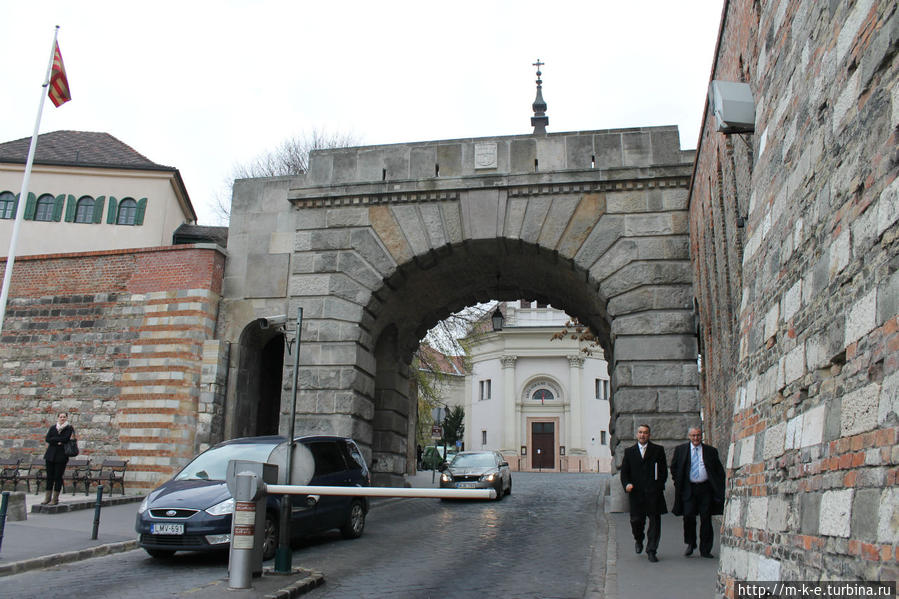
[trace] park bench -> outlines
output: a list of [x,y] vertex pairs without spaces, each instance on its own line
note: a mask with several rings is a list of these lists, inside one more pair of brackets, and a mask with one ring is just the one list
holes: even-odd
[[91,467],[91,483],[95,485],[107,485],[110,490],[110,495],[113,491],[115,485],[119,485],[124,496],[124,478],[127,467],[128,461],[124,460],[110,459],[104,459],[100,465]]
[[19,480],[19,468],[20,460],[15,458],[8,458],[6,459],[0,459],[0,490],[2,490],[7,482],[12,482],[14,492]]
[[89,487],[91,482],[90,459],[70,459],[67,464],[63,477],[63,491],[67,485],[71,485],[73,495],[75,494],[78,486],[84,484],[85,495],[89,495]]
[[[32,458],[24,475],[20,476],[20,479],[25,481],[28,493],[31,493],[31,482],[34,481],[35,485],[35,493],[39,493],[41,483],[45,482],[46,477],[45,474],[46,470],[45,465],[45,461],[41,458]],[[20,475],[22,470],[20,465]]]

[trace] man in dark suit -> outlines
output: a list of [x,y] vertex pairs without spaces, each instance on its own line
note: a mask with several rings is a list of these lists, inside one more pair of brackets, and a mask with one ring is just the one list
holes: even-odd
[[675,488],[675,502],[672,512],[676,515],[683,515],[684,533],[684,541],[687,546],[684,555],[690,556],[696,547],[696,515],[700,516],[700,529],[699,548],[701,557],[712,558],[713,533],[711,516],[723,514],[725,473],[716,448],[702,443],[702,430],[698,427],[689,428],[688,434],[690,441],[676,447],[671,464],[671,473]]
[[650,562],[657,562],[657,550],[660,538],[661,514],[668,513],[664,495],[664,489],[668,473],[664,447],[650,442],[650,426],[643,424],[637,428],[637,444],[625,449],[620,474],[621,483],[629,497],[631,526],[635,542],[636,554],[643,551],[644,528],[648,518],[649,526],[645,533],[647,557]]

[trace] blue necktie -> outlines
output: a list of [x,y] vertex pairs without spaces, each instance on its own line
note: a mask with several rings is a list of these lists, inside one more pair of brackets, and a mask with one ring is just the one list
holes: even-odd
[[694,447],[692,451],[691,467],[690,476],[691,481],[698,481],[701,475],[701,467],[699,451],[699,447]]

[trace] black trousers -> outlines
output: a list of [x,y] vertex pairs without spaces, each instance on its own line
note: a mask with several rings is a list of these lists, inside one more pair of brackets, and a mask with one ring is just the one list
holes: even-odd
[[66,462],[57,462],[45,461],[47,481],[46,486],[47,491],[53,491],[51,490],[61,491],[63,486],[62,482],[63,476],[66,466]]
[[[642,543],[645,537],[646,541],[645,548],[647,553],[656,553],[659,544],[661,525],[661,518],[659,514],[632,513],[630,517],[632,532],[635,540]],[[648,529],[644,532],[644,528],[648,518]]]
[[700,523],[699,542],[698,546],[701,554],[711,553],[713,542],[713,533],[711,512],[712,496],[712,490],[710,485],[707,481],[702,483],[689,483],[691,488],[691,500],[685,503],[685,509],[683,519],[685,544],[695,547],[697,546],[696,529],[696,516],[699,515]]

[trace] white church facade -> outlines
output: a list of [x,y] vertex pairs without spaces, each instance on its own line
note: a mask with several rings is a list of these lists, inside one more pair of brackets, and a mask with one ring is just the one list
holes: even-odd
[[548,306],[522,300],[502,303],[505,320],[502,330],[485,332],[469,340],[471,371],[465,377],[464,398],[451,398],[450,404],[463,403],[465,410],[464,448],[471,450],[500,450],[513,468],[520,471],[609,472],[611,463],[609,444],[610,388],[607,364],[599,347],[590,347],[589,353],[581,350],[588,344],[574,339],[552,339],[553,333],[560,331],[569,319],[566,313]]

